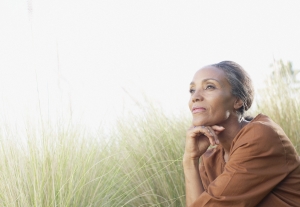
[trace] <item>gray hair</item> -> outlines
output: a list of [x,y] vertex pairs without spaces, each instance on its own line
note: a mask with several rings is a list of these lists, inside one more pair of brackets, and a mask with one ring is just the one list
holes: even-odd
[[238,64],[232,61],[223,61],[216,64],[212,64],[211,66],[213,66],[222,70],[226,75],[228,81],[232,88],[232,94],[243,101],[243,106],[236,111],[242,116],[243,116],[245,111],[246,111],[251,107],[254,97],[254,91],[251,78],[250,77],[248,73]]

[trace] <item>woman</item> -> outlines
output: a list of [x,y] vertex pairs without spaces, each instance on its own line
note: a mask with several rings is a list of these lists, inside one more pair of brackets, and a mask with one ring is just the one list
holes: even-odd
[[[300,206],[300,160],[292,144],[280,127],[265,115],[260,114],[250,121],[243,117],[245,111],[250,108],[253,100],[253,89],[251,80],[242,67],[231,61],[224,61],[217,64],[207,66],[197,71],[190,85],[190,96],[189,107],[193,116],[193,126],[187,131],[185,151],[183,161],[186,189],[186,205],[199,207],[206,206],[264,206],[268,207],[279,206]],[[207,149],[215,144],[215,148]],[[199,168],[199,159],[201,160]]]

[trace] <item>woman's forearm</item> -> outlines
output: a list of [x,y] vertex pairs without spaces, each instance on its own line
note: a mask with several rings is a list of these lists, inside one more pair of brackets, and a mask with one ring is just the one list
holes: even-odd
[[185,178],[186,198],[186,206],[190,206],[203,192],[204,190],[200,176],[199,167],[199,161],[197,160],[184,159],[186,158],[183,159],[183,163]]
[[196,201],[198,197],[202,194],[204,190],[200,176],[199,167],[199,159],[207,150],[210,145],[214,145],[219,142],[217,134],[221,132],[226,128],[218,126],[192,126],[187,130],[185,146],[185,150],[183,158],[183,164],[185,177],[186,193],[186,205],[189,206]]

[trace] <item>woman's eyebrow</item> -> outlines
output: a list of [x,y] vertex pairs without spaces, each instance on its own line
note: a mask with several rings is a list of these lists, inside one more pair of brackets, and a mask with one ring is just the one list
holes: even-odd
[[[218,80],[213,78],[205,78],[207,79],[203,79],[202,82],[205,82],[211,80],[216,81],[221,84],[222,83]],[[192,81],[190,84],[191,85],[195,85],[195,82]]]
[[207,78],[202,80],[204,82],[205,82],[209,80],[211,80],[216,81],[220,83],[220,81],[216,79],[212,78]]

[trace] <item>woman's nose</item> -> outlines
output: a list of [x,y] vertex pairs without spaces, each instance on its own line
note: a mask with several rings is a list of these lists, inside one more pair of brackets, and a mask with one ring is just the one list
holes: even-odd
[[192,98],[192,100],[194,103],[198,101],[203,101],[203,96],[201,90],[197,90],[193,93]]

